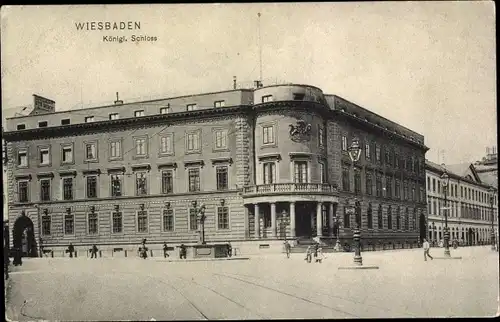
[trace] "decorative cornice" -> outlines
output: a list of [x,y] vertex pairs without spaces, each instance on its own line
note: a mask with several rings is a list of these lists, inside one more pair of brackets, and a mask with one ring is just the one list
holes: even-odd
[[151,169],[151,165],[149,164],[139,164],[135,165],[132,165],[131,167],[132,171],[138,171],[145,170],[150,171]]
[[242,114],[246,114],[250,112],[252,107],[251,105],[241,105],[237,106],[205,109],[190,111],[179,112],[168,114],[159,114],[135,118],[136,117],[113,120],[108,120],[86,123],[80,123],[61,126],[10,131],[2,133],[3,138],[7,141],[18,141],[51,137],[61,137],[81,135],[91,132],[107,132],[115,130],[123,130],[123,128],[130,128],[131,126],[148,127],[155,125],[164,125],[169,123],[169,121],[173,123],[196,120],[197,122],[203,119],[214,117],[225,117],[230,116],[234,117]]
[[82,174],[85,175],[90,175],[95,174],[99,175],[101,174],[101,170],[99,169],[90,169],[86,170],[82,170]]
[[77,171],[75,170],[60,170],[59,172],[59,176],[72,176],[76,177],[77,175]]
[[124,173],[126,172],[126,168],[123,166],[121,167],[117,167],[107,168],[107,172],[108,174],[113,173]]
[[32,180],[32,175],[30,174],[17,174],[19,175],[15,175],[15,179],[20,180],[25,179]]
[[54,178],[54,173],[52,172],[47,172],[43,173],[38,173],[37,176],[39,179],[42,178]]
[[233,159],[231,157],[228,157],[224,158],[215,158],[211,159],[212,165],[213,166],[215,166],[217,164],[229,164],[229,165],[233,164]]
[[177,167],[178,167],[176,162],[171,162],[173,163],[167,163],[159,164],[157,165],[158,169],[166,168],[170,168],[177,169]]
[[262,162],[262,161],[271,160],[281,161],[282,159],[280,154],[278,153],[274,153],[272,154],[266,154],[258,156],[258,160]]
[[289,155],[291,159],[296,158],[306,158],[311,159],[313,155],[315,155],[314,153],[302,152],[289,152]]
[[186,168],[190,166],[199,166],[203,167],[205,165],[204,160],[193,160],[191,161],[184,161],[184,167]]

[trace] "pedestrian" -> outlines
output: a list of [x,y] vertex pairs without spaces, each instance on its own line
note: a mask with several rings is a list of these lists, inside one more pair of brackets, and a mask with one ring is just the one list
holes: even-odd
[[139,248],[141,257],[144,259],[148,258],[147,257],[147,253],[148,249],[144,243],[142,246],[142,247]]
[[14,266],[22,266],[22,257],[21,248],[19,247],[15,247],[14,250],[14,257],[13,262]]
[[164,242],[163,247],[164,258],[169,257],[168,251],[168,247],[166,242]]
[[424,258],[426,262],[427,260],[427,256],[431,258],[432,261],[433,259],[434,258],[430,255],[429,250],[430,252],[430,245],[428,241],[424,238],[423,246],[424,252]]
[[306,259],[307,263],[311,263],[312,259],[312,251],[311,246],[308,246],[306,250],[306,256],[305,261]]
[[325,257],[322,251],[322,249],[323,248],[319,247],[317,252],[317,256],[315,262],[318,263],[322,263],[322,261]]
[[285,240],[284,245],[287,258],[290,258],[291,246],[289,242]]
[[93,258],[97,259],[97,255],[98,249],[96,245],[94,243],[91,249],[91,258]]
[[227,247],[228,257],[231,257],[232,255],[232,246],[230,242],[228,242]]
[[70,245],[68,247],[68,251],[70,255],[70,259],[71,258],[73,257],[74,247],[71,242]]
[[184,259],[182,258],[186,259],[186,248],[184,244],[181,244],[180,247],[180,259]]

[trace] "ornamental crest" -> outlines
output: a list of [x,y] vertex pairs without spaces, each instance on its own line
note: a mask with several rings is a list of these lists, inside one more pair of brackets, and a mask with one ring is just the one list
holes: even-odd
[[289,133],[290,133],[291,140],[295,142],[308,141],[310,140],[312,126],[304,121],[302,120],[298,120],[295,125],[291,124],[289,125],[290,129]]

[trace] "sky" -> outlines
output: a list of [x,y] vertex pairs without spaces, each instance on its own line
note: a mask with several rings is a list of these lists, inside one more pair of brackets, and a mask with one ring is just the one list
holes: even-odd
[[[425,156],[434,162],[452,164],[479,160],[484,156],[486,147],[497,146],[495,15],[493,2],[387,2],[239,4],[111,5],[89,6],[1,6],[1,59],[2,109],[32,104],[32,94],[38,94],[56,101],[56,110],[65,110],[112,104],[118,91],[121,99],[127,102],[231,89],[234,75],[240,85],[249,85],[260,77],[259,56],[259,11],[262,54],[262,76],[264,85],[286,82],[319,86],[326,94],[335,94],[426,136],[425,143],[430,149]],[[141,30],[77,30],[75,24],[94,21],[114,22],[127,21],[140,22]],[[130,41],[122,43],[103,41],[103,36],[126,36]],[[156,37],[157,41],[131,42],[131,35]]]

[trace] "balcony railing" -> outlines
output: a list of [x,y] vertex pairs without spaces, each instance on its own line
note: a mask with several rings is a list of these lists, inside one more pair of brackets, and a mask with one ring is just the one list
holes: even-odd
[[276,193],[299,192],[313,192],[328,193],[332,193],[338,191],[335,185],[328,184],[314,183],[276,183],[274,184],[270,184],[250,186],[244,187],[243,192],[245,194],[255,194]]

